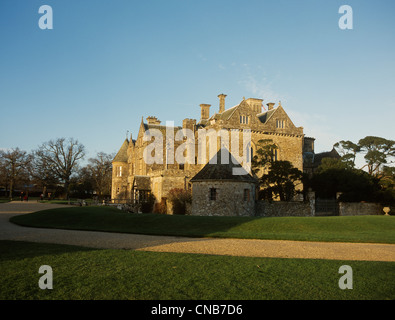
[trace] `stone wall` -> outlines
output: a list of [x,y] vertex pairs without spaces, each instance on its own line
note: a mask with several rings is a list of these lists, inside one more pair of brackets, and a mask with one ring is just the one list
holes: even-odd
[[384,214],[382,205],[375,203],[367,203],[363,202],[357,203],[350,203],[340,202],[339,205],[339,215],[342,216],[366,215],[382,215]]
[[[192,192],[192,198],[191,215],[211,216],[254,216],[255,210],[255,185],[247,182],[231,181],[227,181],[223,182],[219,181],[203,181],[201,182],[194,182]],[[216,200],[210,200],[210,188],[216,188]],[[244,200],[244,190],[249,189],[249,200]]]
[[310,202],[296,202],[292,201],[288,202],[276,202],[258,201],[256,204],[256,216],[271,217],[276,217],[293,216],[298,217],[313,216],[314,212]]

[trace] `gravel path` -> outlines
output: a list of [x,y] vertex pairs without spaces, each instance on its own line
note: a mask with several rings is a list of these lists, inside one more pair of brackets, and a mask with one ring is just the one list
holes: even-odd
[[223,239],[205,238],[196,238],[127,234],[100,232],[65,230],[22,227],[9,222],[9,218],[15,215],[53,208],[66,207],[65,205],[44,204],[33,202],[13,202],[0,204],[0,240],[13,240],[50,243],[75,245],[96,248],[117,248],[161,252],[175,252],[258,257],[297,258],[344,260],[395,261],[395,244],[375,244],[323,242],[268,240]]

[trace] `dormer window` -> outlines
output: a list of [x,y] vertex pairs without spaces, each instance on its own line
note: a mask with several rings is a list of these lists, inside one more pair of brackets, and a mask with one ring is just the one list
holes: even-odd
[[249,122],[249,116],[240,116],[240,124],[248,124]]

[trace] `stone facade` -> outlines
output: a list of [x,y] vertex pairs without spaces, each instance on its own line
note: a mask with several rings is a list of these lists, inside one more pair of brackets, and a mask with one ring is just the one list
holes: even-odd
[[[212,216],[254,216],[255,210],[255,185],[247,182],[229,181],[203,181],[193,183],[191,215]],[[210,190],[215,190],[215,199],[212,199]],[[246,190],[250,196],[245,195]]]
[[[259,140],[270,139],[279,147],[276,156],[277,160],[288,160],[297,168],[303,172],[303,161],[304,135],[302,127],[296,127],[288,116],[281,104],[268,103],[265,109],[262,104],[263,100],[254,98],[244,99],[236,106],[226,109],[225,102],[226,95],[220,93],[218,112],[210,115],[211,104],[200,104],[201,117],[199,121],[187,118],[183,120],[182,126],[165,126],[155,117],[148,117],[145,122],[142,118],[136,139],[126,139],[113,162],[112,198],[114,202],[126,201],[135,203],[137,195],[141,191],[146,191],[153,195],[157,203],[165,200],[170,189],[174,188],[191,189],[192,185],[190,181],[205,165],[212,157],[212,143],[210,139],[206,139],[206,155],[202,158],[203,147],[199,138],[199,132],[203,129],[207,131],[225,132],[228,137],[239,135],[237,145],[232,146],[232,140],[225,144],[229,150],[238,150],[240,157],[250,152],[250,157],[256,152]],[[167,148],[169,143],[168,139],[163,139],[161,157],[163,162],[150,164],[145,161],[144,152],[152,143],[155,139],[152,132],[160,132],[164,138],[170,132],[174,137],[181,129],[189,129],[193,136],[173,141],[175,150],[189,142],[192,149],[185,149],[191,160],[184,164],[170,161],[172,155],[168,153]],[[150,190],[138,190],[135,182],[136,176],[144,176],[149,178],[150,184]],[[251,144],[246,147],[243,143],[243,129],[251,129]],[[244,190],[244,185],[229,184],[226,188],[238,194]],[[218,135],[214,153],[220,149],[224,143]],[[207,200],[202,199],[198,201],[202,204]],[[197,189],[204,186],[196,184]],[[244,215],[241,208],[239,214]],[[195,150],[193,157],[191,150]]]

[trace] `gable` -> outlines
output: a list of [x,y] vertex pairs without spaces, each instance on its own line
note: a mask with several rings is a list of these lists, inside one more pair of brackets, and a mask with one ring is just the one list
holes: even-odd
[[292,121],[281,105],[276,108],[263,113],[257,116],[258,118],[263,125],[266,130],[274,131],[278,131],[282,133],[300,134],[301,128],[297,128]]
[[[255,177],[254,179],[251,174],[244,170],[240,163],[236,161],[232,154],[227,149],[221,148],[216,154],[189,182],[204,181],[225,181],[232,181],[247,182],[256,183]],[[235,174],[234,169],[242,170],[246,174]],[[224,155],[227,158],[223,158]]]
[[217,119],[221,120],[226,123],[228,123],[236,125],[246,125],[246,128],[247,127],[256,121],[255,118],[255,114],[251,109],[250,105],[244,100],[239,104],[229,109],[224,111],[223,113],[215,115],[215,119]]

